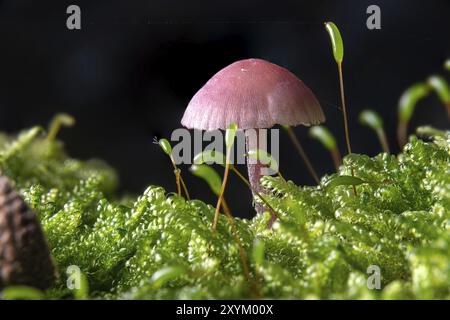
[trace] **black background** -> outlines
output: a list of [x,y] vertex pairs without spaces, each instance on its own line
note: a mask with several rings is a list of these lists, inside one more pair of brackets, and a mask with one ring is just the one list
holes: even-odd
[[[167,158],[152,142],[153,135],[168,137],[178,127],[186,105],[198,89],[216,72],[235,60],[253,57],[266,59],[290,69],[312,89],[321,103],[327,117],[327,126],[337,135],[342,153],[345,153],[342,117],[338,109],[339,101],[336,67],[332,58],[330,44],[322,22],[329,20],[336,22],[342,33],[345,45],[344,73],[350,120],[350,131],[354,152],[376,155],[380,150],[376,135],[357,121],[358,112],[369,106],[382,114],[393,151],[398,151],[395,141],[396,111],[399,96],[406,87],[434,73],[443,73],[442,62],[450,56],[450,0],[425,1],[194,1],[153,0],[115,1],[40,1],[0,0],[0,129],[12,132],[37,124],[45,125],[56,112],[68,112],[76,117],[78,126],[63,131],[60,136],[64,140],[71,155],[82,159],[101,157],[119,170],[121,181],[121,191],[140,192],[149,184],[161,185],[171,191],[175,189],[172,170]],[[287,137],[282,135],[280,165],[284,175],[299,184],[313,184]],[[430,124],[439,127],[449,127],[445,112],[436,97],[429,97],[420,104],[411,125]],[[232,176],[227,196],[234,213],[241,216],[252,216],[250,193]],[[296,131],[321,175],[334,169],[328,155],[319,144],[306,136],[307,129],[298,127]],[[214,203],[214,197],[202,181],[190,175],[183,166],[188,185],[193,196]],[[69,4],[78,4],[82,11],[82,31],[69,31],[66,27],[66,9]],[[382,30],[369,31],[366,27],[366,7],[374,3],[381,7]]]
[[[16,301],[0,301],[1,311],[10,311],[19,317],[23,316],[34,317],[38,314],[43,315],[48,319],[60,319],[60,312],[48,312],[48,310],[70,310],[72,315],[76,317],[82,317],[86,315],[87,310],[96,316],[103,317],[111,315],[117,317],[125,317],[136,316],[148,313],[150,309],[153,313],[157,312],[168,319],[201,319],[203,315],[176,315],[178,308],[189,307],[209,307],[218,312],[211,312],[206,319],[235,319],[241,317],[252,319],[282,319],[291,318],[293,314],[300,312],[307,314],[313,313],[319,317],[327,317],[331,310],[335,316],[343,316],[347,319],[359,319],[367,314],[367,310],[379,310],[378,314],[390,314],[400,310],[407,318],[417,314],[424,310],[444,310],[447,305],[447,301],[427,300],[414,301],[396,300],[391,301],[385,300],[354,300],[350,301],[334,300],[248,300],[244,301],[228,300],[205,300],[201,301],[187,300],[180,301],[172,300],[151,300],[147,301],[137,300],[72,300]],[[241,305],[272,305],[273,315],[260,315],[220,314],[223,307],[227,310],[232,305],[236,306]],[[352,310],[351,314],[348,310]]]

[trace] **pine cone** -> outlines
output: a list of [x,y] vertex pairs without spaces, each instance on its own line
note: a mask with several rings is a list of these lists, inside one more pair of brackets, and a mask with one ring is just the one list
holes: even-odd
[[14,189],[10,181],[5,176],[0,176],[0,288],[9,285],[25,285],[34,287],[43,290],[47,289],[53,285],[56,277],[56,271],[43,232],[35,214],[26,204],[20,196]]

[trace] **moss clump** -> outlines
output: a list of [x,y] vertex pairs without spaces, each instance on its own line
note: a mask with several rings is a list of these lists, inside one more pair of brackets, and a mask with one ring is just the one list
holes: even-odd
[[[3,173],[13,179],[28,204],[36,211],[44,229],[61,275],[58,284],[44,295],[54,298],[72,298],[75,294],[66,287],[66,267],[76,264],[87,278],[91,298],[255,298],[401,298],[450,298],[450,135],[428,143],[413,137],[400,156],[381,154],[373,158],[354,154],[346,158],[338,173],[323,178],[318,187],[300,187],[279,178],[265,177],[262,184],[271,192],[267,200],[282,215],[271,231],[266,228],[268,215],[260,215],[251,220],[235,219],[236,231],[248,256],[252,280],[248,281],[244,275],[234,234],[226,219],[220,219],[216,233],[211,232],[214,208],[198,200],[187,201],[183,198],[167,193],[160,187],[149,187],[140,197],[124,200],[115,196],[116,173],[101,161],[80,161],[67,157],[61,142],[45,140],[35,127],[15,137],[0,134],[0,168]],[[348,175],[351,167],[355,169],[355,176],[364,180],[355,197],[350,186],[326,187],[326,182],[338,175]],[[367,286],[367,268],[371,265],[379,266],[381,274],[381,290],[370,290]]]

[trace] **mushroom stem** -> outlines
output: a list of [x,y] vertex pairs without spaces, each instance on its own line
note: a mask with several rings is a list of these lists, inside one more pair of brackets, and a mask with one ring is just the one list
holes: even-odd
[[258,191],[255,190],[247,179],[233,166],[231,166],[230,169],[231,170],[245,183],[260,200],[267,206],[272,214],[273,219],[271,220],[272,222],[279,216],[275,210],[269,203],[265,197],[261,195]]
[[[252,191],[253,197],[257,196],[257,193],[264,194],[264,190],[260,183],[260,179],[262,175],[262,169],[268,166],[261,163],[259,159],[252,159],[249,157],[247,157],[247,166],[250,185],[252,186]],[[260,141],[259,129],[252,130],[245,130],[246,140],[246,153],[250,150],[254,150],[261,149],[266,150],[266,145],[265,141]],[[254,201],[254,207],[257,213],[262,213],[268,209],[262,204]]]
[[[257,191],[258,193],[262,193],[263,188],[261,187],[259,179],[261,178],[261,169],[263,166],[259,161],[255,164],[247,163],[248,173],[249,177],[249,181],[253,189]],[[264,207],[261,204],[255,203],[255,208],[258,213],[262,213],[264,211]],[[252,191],[254,197],[255,195],[256,197],[256,192]]]

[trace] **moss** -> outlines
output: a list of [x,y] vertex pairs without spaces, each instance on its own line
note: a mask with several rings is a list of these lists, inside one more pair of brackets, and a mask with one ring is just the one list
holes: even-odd
[[[198,200],[188,201],[152,185],[140,196],[123,200],[115,195],[117,177],[115,171],[101,161],[80,161],[67,156],[61,141],[47,141],[36,127],[15,137],[0,134],[0,169],[13,180],[28,204],[36,211],[44,229],[61,276],[57,285],[46,293],[47,298],[71,298],[75,294],[66,288],[67,266],[78,265],[87,278],[91,298],[133,298],[144,299],[167,298],[290,298],[383,298],[450,298],[450,238],[449,234],[450,204],[450,137],[433,142],[425,142],[413,137],[399,156],[383,154],[373,157],[352,154],[346,158],[338,173],[323,177],[318,187],[302,187],[278,178],[264,177],[261,182],[269,191],[268,201],[282,215],[271,231],[266,228],[267,216],[260,215],[251,220],[235,219],[237,233],[248,256],[252,258],[252,251],[264,249],[264,259],[250,260],[251,281],[245,278],[233,232],[226,219],[220,219],[216,233],[211,232],[214,208]],[[340,185],[326,189],[326,181],[338,175],[349,174],[351,165],[355,170],[355,176],[367,182],[358,186],[358,196],[354,197],[351,186]],[[380,266],[382,290],[370,290],[367,286],[367,268],[370,264]]]

